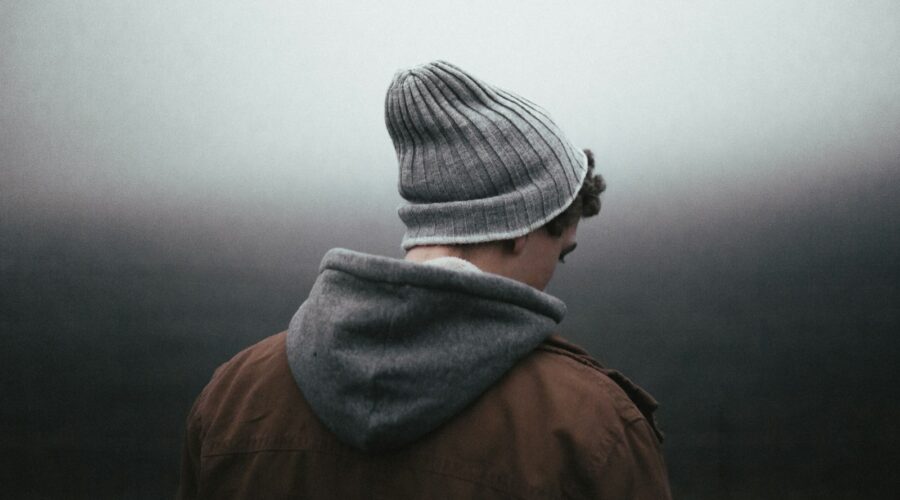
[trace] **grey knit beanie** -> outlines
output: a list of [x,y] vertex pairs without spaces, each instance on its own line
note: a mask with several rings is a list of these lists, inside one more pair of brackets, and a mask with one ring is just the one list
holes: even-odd
[[526,234],[548,222],[567,208],[577,195],[587,172],[587,158],[581,150],[570,144],[545,110],[526,99],[483,82],[450,63],[435,61],[397,72],[387,92],[385,103],[385,121],[399,159],[399,192],[408,203],[399,208],[399,215],[407,228],[402,244],[404,250],[422,244],[462,244],[508,239]]

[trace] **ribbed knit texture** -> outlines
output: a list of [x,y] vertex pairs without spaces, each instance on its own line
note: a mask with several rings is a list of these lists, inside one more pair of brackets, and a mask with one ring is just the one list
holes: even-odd
[[399,159],[399,192],[408,203],[399,209],[399,215],[407,228],[402,244],[404,249],[423,244],[457,244],[501,240],[523,235],[545,224],[571,204],[584,180],[587,169],[587,157],[569,142],[544,110],[526,99],[483,82],[450,63],[436,61],[397,72],[387,92],[385,103],[385,121]]

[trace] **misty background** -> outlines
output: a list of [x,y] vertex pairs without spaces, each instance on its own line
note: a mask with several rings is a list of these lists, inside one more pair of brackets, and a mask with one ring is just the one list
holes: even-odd
[[900,485],[900,400],[900,338],[900,3],[893,1],[734,1],[449,2],[43,1],[0,1],[0,410],[0,485],[12,498],[160,498],[175,493],[184,417],[214,368],[257,340],[282,330],[308,293],[324,251],[335,246],[401,258],[396,159],[383,119],[384,93],[395,70],[439,58],[546,107],[574,143],[592,149],[608,185],[601,215],[580,225],[577,248],[547,290],[569,304],[561,332],[610,366],[621,370],[656,397],[674,493],[679,498],[892,498]]

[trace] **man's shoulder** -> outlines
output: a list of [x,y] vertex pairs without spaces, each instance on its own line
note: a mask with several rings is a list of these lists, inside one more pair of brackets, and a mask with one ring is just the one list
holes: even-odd
[[267,370],[273,361],[277,361],[285,356],[285,331],[269,336],[241,350],[231,358],[217,367],[210,382],[215,382],[225,378],[229,378],[247,370],[254,371]]
[[515,368],[523,373],[532,373],[532,377],[553,388],[554,403],[581,412],[594,412],[593,418],[602,419],[610,429],[628,426],[645,419],[661,442],[663,438],[652,415],[659,404],[651,395],[618,371],[605,367],[582,348],[557,335],[552,335]]
[[220,365],[216,371],[229,371],[257,367],[262,363],[269,361],[276,357],[284,355],[285,349],[285,340],[286,332],[282,331],[262,339],[240,351],[227,361]]
[[292,382],[287,364],[285,350],[285,331],[265,338],[247,347],[216,368],[210,380],[197,399],[198,410],[212,410],[211,406],[219,406],[228,401],[236,399],[246,399],[262,392],[270,392],[276,386],[287,386],[288,390],[293,388],[286,382]]

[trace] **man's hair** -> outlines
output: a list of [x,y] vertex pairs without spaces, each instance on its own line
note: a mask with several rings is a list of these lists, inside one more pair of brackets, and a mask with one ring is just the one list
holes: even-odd
[[[597,215],[600,211],[601,205],[600,195],[606,190],[606,184],[602,176],[594,172],[595,163],[592,151],[588,149],[583,149],[588,161],[588,169],[585,175],[585,179],[571,204],[562,212],[542,226],[552,237],[560,237],[567,228],[577,223],[580,219]],[[501,240],[457,245],[465,250],[467,248],[500,243],[509,248],[513,245],[514,239]]]
[[571,204],[562,212],[543,226],[554,237],[560,236],[569,227],[577,223],[581,218],[590,217],[598,214],[601,207],[600,194],[605,191],[606,185],[601,175],[594,173],[594,158],[592,152],[588,149],[583,149],[588,161],[588,170],[581,188]]

